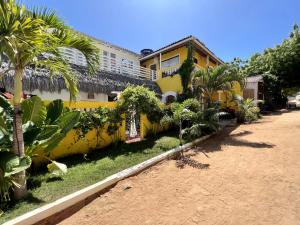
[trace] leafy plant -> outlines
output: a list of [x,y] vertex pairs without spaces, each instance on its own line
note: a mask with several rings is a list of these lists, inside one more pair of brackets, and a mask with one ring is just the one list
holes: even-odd
[[192,42],[190,42],[187,47],[188,47],[188,51],[187,58],[182,64],[178,71],[179,75],[180,73],[182,88],[183,86],[183,95],[187,96],[189,92],[189,86],[191,82],[192,73],[194,69],[193,52],[193,47]]
[[0,200],[5,202],[10,200],[10,191],[11,191],[13,187],[18,187],[19,185],[14,179],[13,175],[25,170],[30,167],[31,163],[31,159],[29,156],[19,157],[12,153],[13,152],[6,151],[2,151],[0,148]]
[[274,48],[266,48],[263,52],[254,54],[249,58],[245,64],[242,69],[242,73],[248,76],[259,75],[263,75],[264,81],[264,98],[268,107],[274,108],[274,105],[281,106],[285,105],[286,101],[286,97],[285,92],[286,89],[298,89],[300,86],[300,80],[299,76],[300,66],[300,35],[299,28],[297,24],[295,24],[292,31],[289,36]]
[[94,129],[96,130],[97,146],[99,146],[100,145],[101,133],[104,128],[105,125],[108,121],[110,112],[108,108],[104,107],[100,107],[87,112],[82,112],[78,121],[74,128],[75,128],[79,139],[84,138],[86,134],[90,131]]
[[259,115],[260,109],[254,103],[252,99],[244,99],[240,96],[236,95],[238,96],[235,96],[235,100],[238,106],[237,115],[237,121],[241,123],[248,122],[250,123],[259,119]]
[[[9,63],[7,67],[1,72],[0,76],[8,74],[14,77],[14,94],[13,99],[14,115],[13,119],[14,125],[13,134],[14,144],[14,153],[20,156],[24,155],[24,143],[22,129],[22,121],[21,102],[23,85],[22,80],[24,73],[26,67],[31,66],[38,68],[43,68],[49,71],[49,76],[61,76],[64,80],[70,92],[70,98],[74,99],[77,93],[77,81],[76,72],[61,54],[60,48],[65,47],[77,49],[84,55],[87,62],[87,67],[88,73],[94,73],[99,63],[99,58],[98,49],[93,45],[91,40],[76,32],[61,21],[54,12],[46,9],[36,8],[32,10],[27,10],[25,6],[20,4],[14,0],[0,0],[0,55],[4,55],[8,59]],[[15,197],[19,199],[23,198],[26,194],[26,185],[24,171],[19,177],[24,180],[18,181],[22,188],[16,188],[15,193]],[[35,116],[35,112],[33,111],[28,116]],[[55,139],[61,139],[57,134]],[[32,119],[29,117],[23,119],[26,120]],[[39,119],[35,118],[37,123]]]
[[120,112],[122,112],[130,114],[134,111],[137,115],[142,114],[146,114],[150,122],[151,122],[155,123],[160,121],[162,115],[161,112],[161,105],[159,100],[156,96],[154,91],[152,91],[147,88],[143,86],[128,86],[122,93],[119,101],[117,107]]
[[192,139],[196,138],[200,136],[204,133],[209,133],[217,130],[219,125],[218,126],[218,121],[219,115],[217,106],[209,108],[203,111],[201,109],[201,105],[198,100],[194,99],[188,99],[181,103],[173,103],[170,108],[170,110],[166,112],[165,116],[162,118],[161,122],[163,125],[168,124],[172,124],[179,127],[179,137],[182,144],[183,139]]
[[236,82],[242,82],[235,69],[228,65],[222,65],[212,68],[210,67],[206,69],[202,69],[198,71],[194,74],[192,84],[193,82],[193,88],[194,92],[199,99],[203,98],[206,102],[208,107],[213,103],[213,95],[218,91],[230,91],[233,87]]
[[[10,166],[12,159],[16,168],[20,168],[24,163],[24,159],[27,163],[29,158],[39,156],[43,157],[51,162],[51,164],[56,163],[56,162],[48,158],[53,149],[54,149],[78,121],[80,113],[79,111],[70,111],[63,108],[63,102],[60,100],[54,100],[46,107],[39,97],[33,97],[23,101],[21,105],[23,113],[22,119],[23,123],[22,127],[24,134],[25,152],[26,156],[19,157],[11,152],[13,144],[12,135],[13,137],[13,109],[9,102],[4,98],[0,96],[0,122],[1,120],[0,126],[1,160],[4,159],[3,164]],[[8,167],[6,166],[2,168],[3,178],[8,186],[5,187],[9,187],[13,184],[18,184],[18,182],[13,183],[14,178],[11,176],[18,173],[17,169],[12,170],[14,173],[8,172]],[[4,153],[7,157],[6,158],[2,156]],[[16,163],[19,158],[20,164]],[[25,164],[29,167],[31,165]]]

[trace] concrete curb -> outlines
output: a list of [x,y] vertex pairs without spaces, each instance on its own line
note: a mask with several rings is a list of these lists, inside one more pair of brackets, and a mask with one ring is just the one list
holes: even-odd
[[70,207],[79,202],[84,200],[93,195],[115,184],[119,181],[131,176],[137,174],[147,168],[156,164],[181,151],[191,147],[196,144],[205,140],[215,134],[214,133],[195,140],[182,146],[177,147],[141,163],[112,175],[101,181],[71,194],[57,200],[53,202],[36,209],[9,221],[4,223],[3,225],[28,225],[35,224],[45,219]]

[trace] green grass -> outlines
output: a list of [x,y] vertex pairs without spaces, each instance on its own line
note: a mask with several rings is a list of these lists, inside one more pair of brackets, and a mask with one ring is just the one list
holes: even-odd
[[58,160],[60,162],[65,163],[68,167],[68,173],[61,178],[54,177],[45,171],[45,169],[38,169],[42,171],[32,171],[28,180],[29,196],[24,200],[19,202],[15,202],[3,209],[4,213],[0,218],[0,224],[48,203],[52,202],[62,197],[102,180],[107,177],[122,170],[130,167],[146,160],[172,148],[179,146],[179,141],[174,132],[168,132],[154,138],[147,138],[149,139],[137,143],[127,144],[123,144],[117,147],[112,147],[96,150],[86,155],[77,155]]

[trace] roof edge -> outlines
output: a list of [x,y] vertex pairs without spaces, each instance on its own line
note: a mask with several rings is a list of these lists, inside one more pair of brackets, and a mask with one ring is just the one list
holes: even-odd
[[163,47],[157,50],[150,54],[140,58],[140,61],[146,60],[159,54],[167,50],[183,44],[189,41],[193,41],[205,51],[206,51],[206,53],[213,57],[216,61],[223,64],[225,62],[222,60],[214,54],[211,50],[206,47],[204,43],[203,43],[197,38],[191,35],[190,35],[186,37]]

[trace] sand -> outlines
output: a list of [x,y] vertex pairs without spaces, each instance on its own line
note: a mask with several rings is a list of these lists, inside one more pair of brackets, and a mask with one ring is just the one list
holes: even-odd
[[191,150],[185,154],[194,156],[190,157],[200,163],[209,164],[208,169],[198,169],[186,165],[183,169],[176,167],[176,160],[165,161],[135,176],[119,182],[116,186],[67,219],[60,223],[64,225],[73,224],[88,225],[92,224],[107,225],[141,225],[145,224],[158,225],[221,224],[255,225],[264,224],[296,225],[300,223],[300,111],[292,111],[266,116],[258,122],[233,128],[229,128],[203,143],[196,149]]

